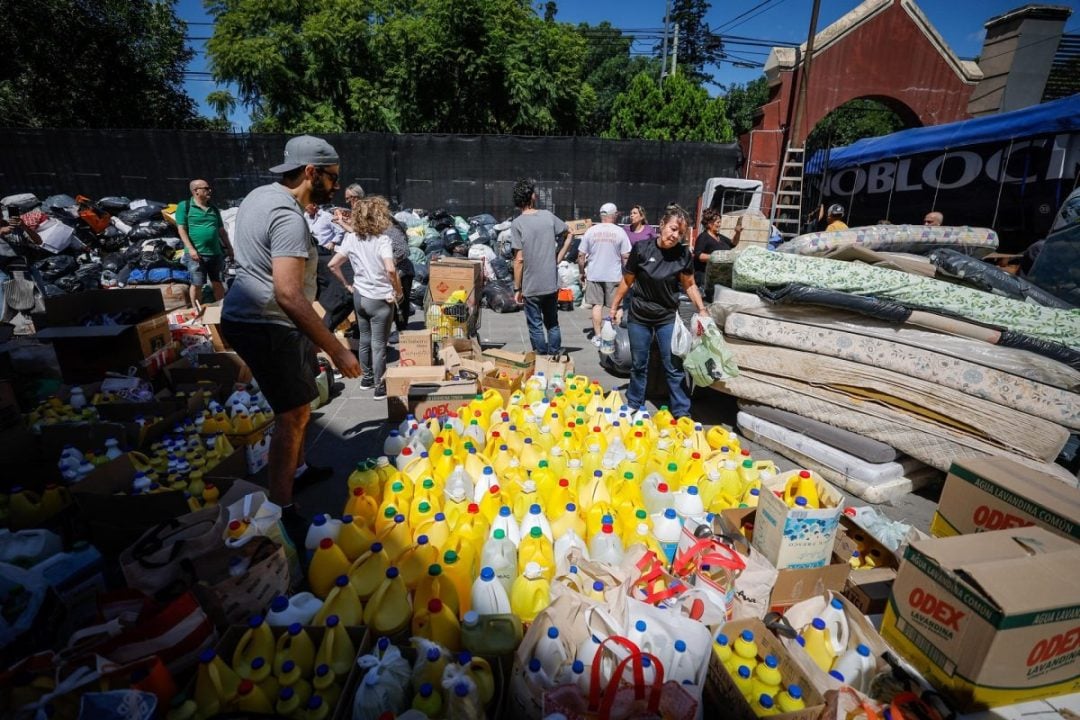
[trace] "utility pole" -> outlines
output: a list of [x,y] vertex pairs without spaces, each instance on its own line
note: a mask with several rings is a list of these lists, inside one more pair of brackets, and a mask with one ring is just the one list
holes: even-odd
[[680,28],[679,23],[675,23],[674,30],[673,47],[671,69],[671,75],[674,75],[677,69],[679,33]]
[[666,74],[667,67],[668,47],[668,41],[670,21],[670,0],[666,0],[665,5],[665,10],[664,31],[662,47],[662,60],[659,78],[661,85]]
[[807,100],[807,84],[814,51],[814,44],[820,6],[820,0],[814,0],[808,33],[805,56],[802,63],[801,68],[797,68],[798,93],[792,123],[788,130],[789,143],[800,147],[805,140],[802,136],[801,128],[802,120]]

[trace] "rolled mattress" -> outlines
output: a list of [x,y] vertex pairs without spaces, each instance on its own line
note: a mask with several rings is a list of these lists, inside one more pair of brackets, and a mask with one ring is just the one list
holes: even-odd
[[815,232],[798,236],[776,248],[778,252],[809,256],[821,256],[844,247],[857,246],[876,251],[901,252],[921,254],[937,248],[952,248],[979,257],[989,254],[998,248],[998,237],[995,231],[985,228],[960,226],[888,225],[875,225],[849,228],[845,230]]

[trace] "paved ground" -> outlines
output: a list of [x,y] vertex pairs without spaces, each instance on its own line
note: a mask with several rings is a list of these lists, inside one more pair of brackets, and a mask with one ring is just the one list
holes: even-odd
[[[385,401],[373,401],[371,390],[361,390],[358,381],[346,380],[337,384],[339,394],[325,407],[314,413],[308,436],[308,458],[311,463],[331,466],[336,470],[333,479],[305,491],[298,496],[302,511],[308,515],[323,511],[339,514],[346,498],[346,478],[358,461],[382,454],[382,445],[388,431]],[[591,332],[591,318],[585,309],[577,309],[572,312],[561,312],[560,319],[564,346],[572,351],[577,371],[598,379],[606,387],[624,387],[627,381],[609,374],[599,366],[599,355],[586,337],[586,332]],[[513,351],[526,351],[529,347],[523,312],[501,315],[484,310],[480,338],[484,347],[501,347]],[[730,428],[734,426],[736,410],[735,399],[711,389],[699,389],[693,397],[693,417],[706,425],[722,424]],[[906,497],[881,508],[888,516],[908,522],[927,531],[939,491],[935,489]],[[754,456],[773,460],[784,470],[795,466],[785,458],[750,443]],[[415,313],[410,327],[420,329],[423,325],[422,315]],[[390,359],[397,360],[394,351]],[[855,504],[865,504],[855,498]]]

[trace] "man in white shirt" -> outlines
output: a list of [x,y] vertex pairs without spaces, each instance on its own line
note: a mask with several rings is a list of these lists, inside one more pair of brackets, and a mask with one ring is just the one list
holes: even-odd
[[309,203],[305,209],[304,217],[312,234],[321,249],[333,250],[339,244],[344,234],[344,229],[334,222],[334,216],[314,203]]
[[594,332],[592,343],[599,348],[604,307],[610,308],[616,290],[622,278],[623,267],[630,251],[630,242],[626,231],[616,223],[618,209],[614,203],[605,203],[600,209],[601,223],[590,227],[585,233],[578,250],[578,262],[585,285],[585,303],[592,306],[592,319]]

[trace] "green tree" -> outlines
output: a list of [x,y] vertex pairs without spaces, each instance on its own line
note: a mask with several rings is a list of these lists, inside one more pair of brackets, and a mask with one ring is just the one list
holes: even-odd
[[806,157],[810,158],[817,150],[832,147],[846,146],[860,139],[885,135],[904,129],[906,123],[898,114],[882,102],[868,98],[860,98],[848,102],[830,112],[811,131],[806,142]]
[[184,44],[186,25],[175,15],[175,0],[51,0],[37,3],[0,0],[0,15],[9,31],[4,38],[4,62],[0,64],[0,127],[30,127],[188,128],[200,125],[194,103],[183,89],[183,71],[193,54]]
[[666,79],[662,87],[647,73],[641,73],[634,78],[628,90],[617,98],[614,104],[612,123],[602,137],[618,139],[641,138],[653,140],[707,142],[731,142],[734,138],[731,125],[725,114],[724,98],[711,98],[702,86],[693,82],[679,71]]
[[[706,0],[674,0],[670,14],[671,27],[678,25],[677,67],[697,82],[714,82],[714,76],[706,71],[706,67],[717,63],[723,58],[723,43],[720,35],[712,32],[705,19],[712,4]],[[669,51],[674,50],[673,37],[669,37]],[[663,42],[656,44],[655,51],[662,52]]]
[[754,117],[760,107],[768,101],[769,93],[768,80],[763,76],[745,84],[733,84],[728,87],[725,96],[727,117],[731,123],[734,135],[738,137],[750,131],[754,123]]
[[206,102],[215,113],[215,117],[209,121],[211,129],[222,131],[231,131],[232,125],[227,116],[237,107],[237,102],[233,95],[227,90],[215,90],[207,94]]
[[216,80],[236,83],[243,103],[252,110],[258,129],[286,131],[334,131],[576,133],[594,109],[595,93],[582,82],[586,43],[568,24],[543,21],[525,0],[313,0],[304,4],[250,0],[209,0],[208,7],[217,22],[207,49]]
[[595,110],[583,123],[582,131],[594,135],[600,134],[610,126],[615,99],[629,87],[634,77],[643,72],[658,76],[660,63],[658,58],[631,55],[632,40],[606,21],[597,25],[579,24],[576,31],[585,39],[586,47],[585,67],[587,72],[584,81],[596,94]]

